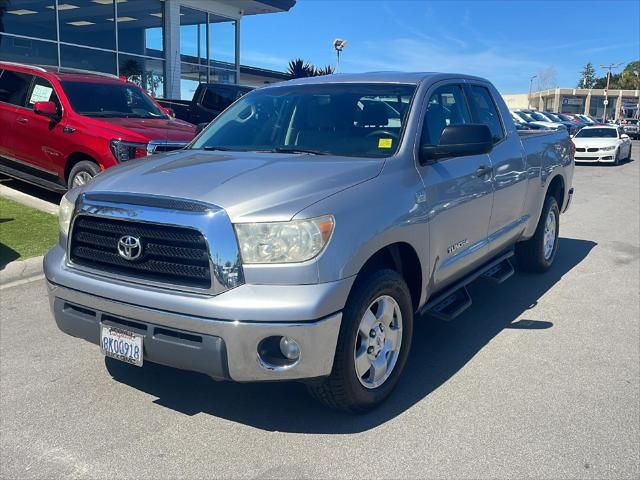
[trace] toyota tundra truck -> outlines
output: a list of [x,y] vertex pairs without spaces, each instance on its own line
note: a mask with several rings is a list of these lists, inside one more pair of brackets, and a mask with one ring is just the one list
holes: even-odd
[[568,209],[573,192],[574,147],[566,131],[516,131],[507,106],[491,83],[481,78],[450,73],[384,73],[336,75],[285,82],[247,93],[208,126],[186,149],[112,168],[81,187],[67,192],[60,205],[60,241],[43,260],[51,307],[60,330],[98,345],[110,363],[120,361],[139,366],[149,362],[204,373],[215,379],[240,382],[303,381],[313,396],[328,406],[354,412],[369,410],[389,396],[405,368],[411,346],[414,321],[435,317],[448,322],[472,305],[467,285],[480,277],[498,284],[520,269],[542,273],[551,268],[558,251],[559,216]]

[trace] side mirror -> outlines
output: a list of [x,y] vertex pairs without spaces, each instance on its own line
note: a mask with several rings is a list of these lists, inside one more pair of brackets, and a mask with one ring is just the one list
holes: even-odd
[[172,108],[162,107],[161,106],[162,111],[169,116],[173,118],[176,118],[175,112]]
[[426,164],[433,163],[439,159],[466,156],[486,154],[492,150],[493,146],[493,140],[491,132],[488,126],[483,124],[462,124],[448,126],[443,129],[438,145],[422,144],[420,149],[421,163]]
[[34,102],[34,112],[37,114],[52,118],[57,117],[58,115],[58,109],[55,103],[50,101],[44,102]]

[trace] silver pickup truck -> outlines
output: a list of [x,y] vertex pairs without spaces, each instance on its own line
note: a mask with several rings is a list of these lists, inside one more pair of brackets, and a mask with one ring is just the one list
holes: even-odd
[[411,346],[414,317],[452,319],[472,304],[466,286],[479,277],[499,283],[513,274],[512,259],[523,270],[542,272],[550,268],[557,253],[560,214],[568,208],[572,196],[573,146],[566,132],[517,132],[505,103],[491,83],[478,77],[432,73],[370,73],[295,80],[263,88],[243,96],[212,123],[185,149],[147,160],[131,161],[98,175],[90,184],[67,193],[60,205],[60,240],[43,261],[53,313],[60,330],[99,345],[104,355],[139,366],[146,361],[204,373],[215,379],[243,382],[287,380],[305,381],[311,393],[326,405],[351,411],[370,410],[392,392],[404,368]]

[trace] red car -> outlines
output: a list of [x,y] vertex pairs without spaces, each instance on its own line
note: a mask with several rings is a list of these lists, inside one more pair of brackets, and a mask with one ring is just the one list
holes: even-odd
[[101,171],[120,163],[183,147],[195,137],[196,127],[189,123],[173,118],[138,86],[110,75],[53,67],[42,67],[0,62],[0,172],[50,189],[63,191],[84,184]]

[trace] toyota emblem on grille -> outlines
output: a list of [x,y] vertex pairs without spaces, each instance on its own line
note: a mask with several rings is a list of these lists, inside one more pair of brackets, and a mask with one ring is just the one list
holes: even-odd
[[117,246],[119,255],[123,258],[130,261],[135,260],[141,256],[142,252],[142,246],[139,238],[129,235],[125,235],[120,238]]

